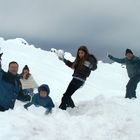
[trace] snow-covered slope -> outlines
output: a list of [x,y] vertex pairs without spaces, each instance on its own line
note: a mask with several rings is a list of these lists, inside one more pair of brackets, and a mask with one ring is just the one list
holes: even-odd
[[[0,112],[0,140],[6,139],[7,140],[39,140],[37,139],[44,140],[94,140],[140,140],[140,91],[140,86],[138,86],[137,93],[138,99],[132,100],[124,99],[125,93],[125,86],[128,80],[125,68],[120,65],[116,63],[111,64],[107,64],[99,62],[97,70],[91,73],[84,86],[76,92],[73,96],[73,98],[77,107],[74,109],[68,109],[67,111],[63,111],[58,108],[61,98],[67,87],[69,83],[72,78],[73,71],[69,68],[61,61],[57,57],[55,53],[48,51],[44,51],[40,49],[35,48],[33,45],[29,45],[25,40],[18,38],[19,39],[9,40],[6,41],[2,38],[0,38],[0,44],[1,50],[4,54],[2,58],[2,66],[4,70],[7,70],[8,64],[11,61],[16,61],[20,64],[19,74],[24,66],[24,65],[28,64],[31,72],[39,85],[45,83],[49,85],[51,90],[50,96],[52,97],[56,106],[53,111],[53,113],[48,116],[44,115],[44,108],[36,108],[33,106],[29,108],[29,111],[26,111],[23,107],[24,104],[18,101],[16,103],[14,110],[10,110],[4,113]],[[74,59],[68,52],[64,55],[67,59],[74,60]]]

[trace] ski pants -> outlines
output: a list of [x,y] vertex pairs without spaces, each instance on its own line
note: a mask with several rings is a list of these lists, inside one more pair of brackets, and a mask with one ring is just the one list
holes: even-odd
[[140,81],[140,75],[137,75],[131,78],[130,79],[126,87],[126,94],[125,98],[130,98],[128,99],[135,98],[136,98],[136,90],[137,86]]
[[67,106],[68,107],[74,108],[75,106],[75,105],[71,97],[75,91],[81,87],[84,83],[83,81],[73,78],[68,87],[66,91],[63,95],[62,100],[61,98],[61,103],[59,107],[60,109],[65,110],[66,110]]

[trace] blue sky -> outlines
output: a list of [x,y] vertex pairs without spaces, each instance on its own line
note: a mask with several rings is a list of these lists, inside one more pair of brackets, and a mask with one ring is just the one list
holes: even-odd
[[100,59],[106,59],[105,56],[106,52],[112,53],[112,54],[120,57],[124,55],[125,48],[131,48],[138,56],[140,53],[140,44],[139,40],[140,34],[140,15],[139,17],[140,9],[140,0],[11,0],[0,0],[0,36],[6,39],[11,38],[22,37],[30,43],[35,45],[36,47],[40,47],[46,49],[55,48],[59,48],[64,49],[67,51],[71,51],[74,53],[80,45],[87,45],[90,51],[96,55]]

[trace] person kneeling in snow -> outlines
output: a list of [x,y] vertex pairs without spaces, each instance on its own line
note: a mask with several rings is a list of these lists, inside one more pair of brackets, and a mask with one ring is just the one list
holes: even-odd
[[38,89],[38,93],[36,94],[32,97],[32,101],[24,105],[24,108],[27,109],[28,109],[28,107],[34,104],[36,107],[41,106],[47,109],[46,112],[46,114],[51,113],[52,109],[54,106],[54,104],[51,98],[52,97],[49,97],[50,90],[48,85],[45,84],[41,85]]

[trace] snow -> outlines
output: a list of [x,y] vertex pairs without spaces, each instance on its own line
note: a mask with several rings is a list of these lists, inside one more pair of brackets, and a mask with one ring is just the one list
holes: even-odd
[[[23,108],[24,103],[17,101],[14,110],[10,110],[5,112],[0,112],[0,140],[6,139],[7,140],[53,140],[121,140],[140,140],[140,85],[137,89],[137,94],[138,98],[130,100],[124,98],[125,94],[125,87],[127,83],[128,79],[125,67],[124,68],[119,64],[115,63],[111,64],[104,63],[99,61],[97,70],[91,73],[84,86],[77,91],[72,97],[76,104],[76,108],[63,111],[58,108],[61,98],[67,87],[72,77],[73,70],[67,67],[63,62],[58,59],[56,53],[55,55],[56,50],[54,51],[45,51],[28,44],[25,40],[20,38],[8,40],[4,40],[3,38],[0,38],[0,42],[1,52],[5,52],[2,58],[2,66],[5,71],[7,71],[8,63],[13,60],[18,62],[20,67],[19,74],[24,66],[24,65],[28,64],[31,72],[34,78],[37,82],[40,85],[45,83],[49,85],[51,90],[50,96],[51,96],[56,106],[53,110],[52,114],[44,115],[45,111],[42,107],[37,108],[33,106],[30,107],[28,111]],[[65,58],[72,60],[74,60],[70,53],[65,53]]]

